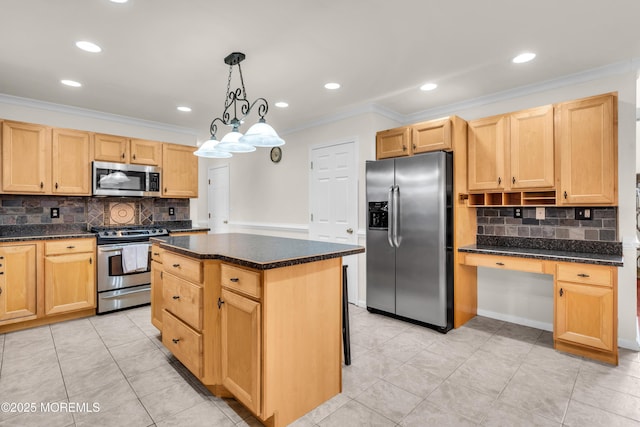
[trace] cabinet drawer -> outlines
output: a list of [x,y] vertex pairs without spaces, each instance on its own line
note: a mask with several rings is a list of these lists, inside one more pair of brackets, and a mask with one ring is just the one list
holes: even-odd
[[557,281],[563,281],[612,287],[613,282],[613,275],[611,267],[580,264],[557,263]]
[[173,355],[185,365],[192,373],[198,377],[202,377],[203,354],[202,349],[202,335],[192,329],[170,313],[165,309],[163,313],[162,326],[163,324],[162,339],[163,345],[171,351]]
[[188,280],[199,283],[202,283],[203,277],[203,272],[202,263],[196,260],[195,260],[166,251],[161,255],[165,271]]
[[197,330],[202,330],[203,306],[202,287],[170,274],[163,274],[163,300],[164,308]]
[[221,285],[228,288],[259,299],[261,295],[261,274],[253,271],[225,264],[221,264]]
[[484,267],[497,268],[508,270],[512,270],[537,273],[544,273],[543,263],[541,260],[522,258],[504,256],[477,254],[466,254],[465,259],[465,264],[467,265]]
[[84,239],[69,239],[59,240],[45,241],[45,255],[50,255],[69,254],[87,252],[93,252],[95,248],[95,239],[91,238]]
[[162,248],[161,248],[159,244],[155,243],[153,245],[152,243],[151,254],[151,258],[152,260],[157,262],[162,263],[162,254],[166,251]]

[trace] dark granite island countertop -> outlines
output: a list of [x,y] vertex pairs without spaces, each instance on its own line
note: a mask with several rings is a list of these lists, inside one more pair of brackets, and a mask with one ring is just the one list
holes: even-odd
[[153,242],[159,242],[161,248],[198,259],[218,259],[243,266],[260,270],[265,270],[341,257],[365,252],[365,247],[354,245],[349,245],[318,241],[236,233],[222,234],[179,236],[152,238]]

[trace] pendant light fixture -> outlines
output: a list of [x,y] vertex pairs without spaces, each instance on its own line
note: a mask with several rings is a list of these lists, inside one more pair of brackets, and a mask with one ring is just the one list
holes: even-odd
[[[265,116],[268,111],[268,101],[263,98],[258,98],[252,102],[247,99],[240,63],[245,59],[245,54],[238,52],[234,52],[225,57],[224,61],[229,67],[229,74],[224,109],[221,117],[215,118],[210,125],[211,138],[204,143],[194,154],[201,157],[220,158],[231,157],[231,153],[240,153],[256,151],[256,147],[272,147],[284,145],[285,141],[281,139],[273,128],[266,123]],[[239,132],[239,128],[246,116],[252,111],[256,107],[259,118],[258,122],[249,128],[245,135]],[[218,122],[223,125],[232,126],[232,131],[223,136],[220,141],[216,140]],[[231,80],[234,66],[237,66],[240,79],[241,86],[231,91]]]

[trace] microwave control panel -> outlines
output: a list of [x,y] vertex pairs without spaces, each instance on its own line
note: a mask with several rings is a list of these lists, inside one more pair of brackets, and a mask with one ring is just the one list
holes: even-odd
[[160,190],[160,173],[156,173],[152,172],[153,173],[149,173],[149,186],[148,191],[151,192],[159,192]]

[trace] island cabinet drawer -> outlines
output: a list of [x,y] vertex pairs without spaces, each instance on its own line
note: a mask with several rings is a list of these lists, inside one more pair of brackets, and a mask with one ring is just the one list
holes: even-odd
[[165,250],[160,247],[158,243],[153,243],[151,249],[151,259],[154,261],[162,263],[162,254],[163,254]]
[[163,318],[162,323],[163,327],[162,332],[162,339],[163,345],[171,351],[173,355],[185,365],[192,373],[198,377],[202,377],[202,366],[203,354],[202,335],[192,329],[170,313],[165,309],[163,313]]
[[544,268],[543,261],[541,260],[522,258],[505,256],[478,254],[466,254],[464,264],[474,266],[496,268],[508,270],[512,270],[537,273],[544,273]]
[[613,283],[613,274],[612,267],[605,266],[589,265],[574,263],[558,263],[557,266],[556,279],[559,281],[580,283],[594,285],[611,287]]
[[88,252],[94,251],[95,247],[95,239],[89,238],[84,239],[70,239],[47,241],[45,243],[45,255],[53,255],[68,254]]
[[190,281],[198,283],[202,283],[203,277],[203,270],[202,263],[196,260],[192,259],[169,252],[164,252],[162,255],[162,260],[165,271]]
[[170,274],[165,274],[163,278],[163,298],[164,308],[197,330],[202,330],[203,308],[203,291],[202,287]]
[[261,294],[261,274],[257,272],[226,264],[221,264],[221,285],[232,290],[257,298],[260,298]]

